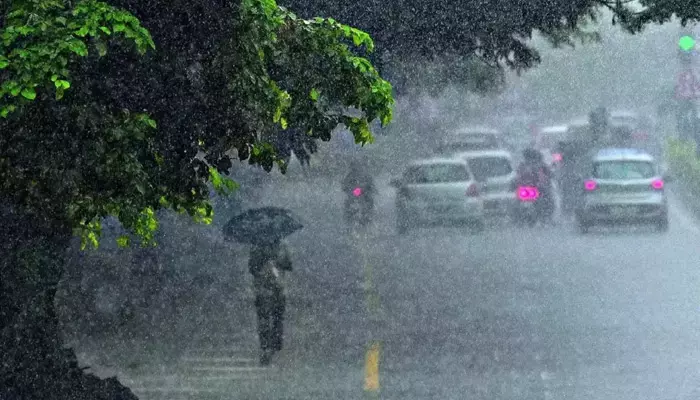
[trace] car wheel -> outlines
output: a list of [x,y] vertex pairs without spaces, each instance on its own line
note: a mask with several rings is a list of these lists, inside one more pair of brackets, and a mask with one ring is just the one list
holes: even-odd
[[470,225],[470,230],[475,233],[481,233],[485,231],[486,225],[485,227],[485,222],[482,220],[475,220],[477,221],[473,221]]
[[589,229],[591,224],[579,218],[576,218],[576,224],[577,232],[581,234],[585,234],[589,232]]
[[656,230],[659,232],[663,233],[668,232],[669,228],[669,221],[667,216],[662,218],[656,223]]

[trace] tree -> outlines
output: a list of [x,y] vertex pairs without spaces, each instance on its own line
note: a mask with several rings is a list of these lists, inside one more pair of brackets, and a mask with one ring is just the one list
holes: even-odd
[[[387,1],[361,0],[351,2],[327,0],[280,0],[283,4],[303,15],[329,15],[366,31],[375,39],[378,51],[375,65],[390,76],[400,75],[394,86],[402,90],[403,82],[410,82],[411,77],[392,71],[395,65],[406,64],[406,69],[426,61],[443,63],[460,68],[453,60],[490,66],[493,74],[487,81],[498,81],[500,72],[505,66],[519,72],[537,65],[541,56],[529,41],[536,30],[555,46],[574,46],[577,41],[584,42],[599,39],[591,24],[600,20],[603,7],[613,12],[613,23],[618,23],[629,33],[638,33],[647,23],[665,23],[675,14],[685,22],[697,19],[700,10],[696,2],[673,0],[644,0],[638,3],[627,0],[535,0],[523,1],[501,0],[459,1],[391,0]],[[484,79],[484,75],[440,75],[443,84],[478,81]],[[475,88],[476,90],[493,89],[493,84]]]
[[[105,381],[83,374],[76,366],[74,353],[61,350],[53,299],[63,268],[63,254],[73,234],[82,236],[84,246],[98,244],[103,217],[115,216],[148,246],[158,225],[156,210],[167,208],[189,214],[201,223],[211,221],[210,186],[222,193],[232,191],[236,184],[225,177],[236,158],[270,169],[276,164],[284,170],[285,151],[306,152],[316,139],[328,140],[332,129],[343,123],[361,144],[373,141],[368,124],[378,118],[384,125],[391,120],[392,97],[390,84],[382,79],[366,57],[375,47],[368,34],[330,19],[300,19],[271,0],[113,0],[108,3],[92,0],[13,0],[0,2],[0,212],[3,221],[0,231],[0,355],[0,398],[83,399],[109,398],[117,392],[130,396],[116,381]],[[119,238],[120,245],[129,245],[130,235]]]

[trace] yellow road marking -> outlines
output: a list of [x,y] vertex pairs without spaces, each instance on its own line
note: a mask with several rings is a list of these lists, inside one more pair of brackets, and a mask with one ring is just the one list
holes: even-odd
[[375,392],[379,390],[380,386],[379,381],[379,370],[380,348],[379,343],[375,341],[371,344],[366,353],[365,372],[365,383],[364,387],[365,391],[371,391]]
[[[360,252],[363,265],[364,279],[365,301],[370,320],[375,321],[379,318],[380,300],[373,281],[373,269],[366,250],[367,236],[361,237],[358,231],[353,232],[356,249]],[[364,378],[365,376],[364,389],[367,396],[372,399],[378,399],[380,386],[379,377],[380,346],[378,341],[371,341],[366,352]]]

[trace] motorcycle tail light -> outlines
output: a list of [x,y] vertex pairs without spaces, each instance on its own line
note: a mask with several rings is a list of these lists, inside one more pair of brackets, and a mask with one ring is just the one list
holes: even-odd
[[520,201],[535,201],[539,196],[539,191],[537,187],[525,186],[520,186],[517,190],[517,196]]

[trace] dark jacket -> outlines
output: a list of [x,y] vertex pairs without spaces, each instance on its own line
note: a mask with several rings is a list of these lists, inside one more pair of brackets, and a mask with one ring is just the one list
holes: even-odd
[[542,163],[535,164],[527,163],[523,163],[518,167],[516,180],[518,185],[535,186],[542,190],[546,190],[550,188],[551,185],[552,175],[551,171],[546,164]]
[[284,294],[284,284],[283,280],[285,271],[292,271],[291,257],[287,245],[281,242],[280,243],[267,245],[259,245],[251,247],[249,262],[249,270],[253,277],[253,282],[255,296],[274,297]]
[[363,172],[356,172],[350,171],[345,177],[342,182],[342,190],[347,194],[351,192],[356,188],[359,187],[366,193],[370,195],[375,193],[374,179],[370,174]]

